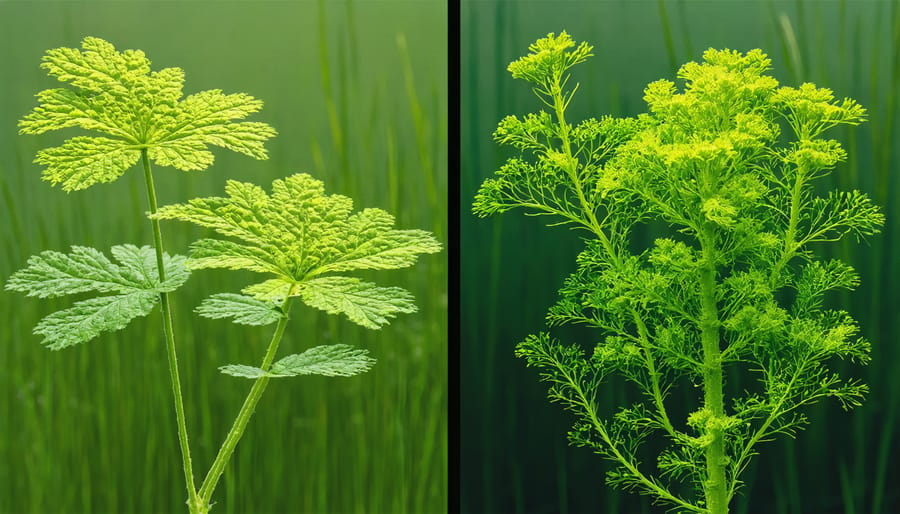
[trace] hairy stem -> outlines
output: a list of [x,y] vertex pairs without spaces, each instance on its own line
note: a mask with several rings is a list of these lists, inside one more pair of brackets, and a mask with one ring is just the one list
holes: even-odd
[[[255,410],[256,405],[267,387],[270,377],[262,376],[255,381],[212,465],[199,490],[200,500],[207,509],[216,486],[247,425]],[[267,372],[273,361],[288,322],[288,312],[290,304],[290,296],[287,296],[281,307],[283,315],[279,320],[260,367]]]
[[[167,293],[162,292],[160,298],[169,367],[172,386],[178,429],[178,434],[186,486],[189,498],[188,503],[190,512],[194,514],[198,512],[198,497],[194,482],[182,392],[175,345],[171,311]],[[151,214],[155,214],[157,210],[157,199],[147,149],[143,147],[141,154]],[[161,232],[159,221],[151,218],[158,271],[160,283],[166,279],[163,257],[163,250]]]
[[718,420],[724,417],[723,380],[721,352],[719,344],[719,323],[716,296],[716,269],[714,251],[714,237],[710,223],[706,222],[700,235],[700,241],[703,254],[703,262],[700,272],[700,283],[702,314],[701,319],[701,332],[703,351],[704,406],[711,413],[714,427],[705,429],[711,440],[705,451],[707,476],[704,486],[706,505],[710,514],[728,514],[728,499],[725,469],[726,464],[724,433]]

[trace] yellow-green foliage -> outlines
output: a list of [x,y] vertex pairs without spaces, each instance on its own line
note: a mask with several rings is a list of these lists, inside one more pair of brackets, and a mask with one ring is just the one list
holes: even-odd
[[42,68],[62,82],[71,84],[72,88],[47,89],[37,94],[40,105],[19,122],[20,134],[36,134],[76,126],[106,135],[98,137],[74,136],[59,146],[40,151],[34,162],[44,165],[43,178],[67,191],[83,189],[98,183],[113,181],[138,162],[142,149],[147,149],[148,157],[158,164],[186,171],[206,169],[215,158],[206,145],[220,146],[259,159],[267,159],[264,142],[277,134],[273,128],[262,122],[235,122],[261,109],[262,102],[246,94],[223,94],[221,90],[208,90],[182,98],[184,72],[179,67],[151,71],[150,62],[141,50],[116,51],[112,44],[93,36],[83,39],[82,49],[60,48],[49,50],[43,58]]
[[[741,484],[740,476],[760,443],[780,434],[792,435],[808,421],[801,409],[823,397],[836,397],[845,408],[859,405],[867,386],[841,377],[830,368],[836,359],[867,363],[870,343],[859,337],[857,324],[846,312],[823,309],[823,297],[829,290],[854,288],[859,280],[850,265],[837,261],[819,261],[810,244],[876,234],[885,218],[861,191],[815,194],[814,180],[830,173],[847,156],[839,142],[822,136],[831,126],[864,122],[865,110],[851,99],[836,100],[831,91],[808,84],[786,88],[766,74],[771,63],[762,51],[707,50],[702,61],[686,63],[678,72],[681,86],[665,79],[653,83],[644,90],[649,112],[630,118],[601,117],[570,125],[564,114],[577,86],[570,86],[569,68],[591,56],[591,46],[575,43],[565,32],[538,40],[529,54],[508,66],[514,77],[526,79],[548,110],[500,121],[494,140],[519,149],[477,193],[473,212],[485,216],[518,207],[585,231],[585,248],[547,317],[549,325],[582,324],[598,329],[598,343],[588,351],[580,344],[562,344],[545,333],[529,336],[516,351],[551,384],[549,396],[578,415],[570,438],[573,444],[589,447],[616,463],[606,479],[610,484],[644,493],[681,511],[723,513]],[[639,400],[606,419],[598,413],[609,397],[601,392],[604,381],[613,374],[623,376],[640,391]],[[687,419],[672,418],[666,402],[672,389],[688,383],[702,385],[702,397]],[[644,248],[628,237],[633,229],[650,220],[669,226],[672,234]],[[759,385],[732,398],[724,393],[725,375],[738,372],[753,374]],[[668,444],[660,452],[649,453],[641,444],[653,436]]]
[[274,182],[271,196],[255,184],[229,181],[226,186],[227,197],[197,198],[187,203],[161,207],[151,218],[189,221],[215,230],[221,235],[238,239],[240,243],[224,239],[205,239],[195,242],[187,266],[192,269],[211,268],[243,269],[270,274],[276,277],[245,288],[243,292],[260,300],[278,303],[291,296],[298,296],[308,305],[333,313],[343,313],[352,321],[368,328],[378,329],[398,312],[415,312],[412,296],[402,288],[382,287],[350,277],[324,274],[362,269],[392,269],[412,266],[420,254],[437,252],[442,248],[431,233],[421,230],[398,230],[393,228],[395,218],[384,210],[371,208],[352,213],[353,200],[343,195],[324,195],[324,183],[306,174],[297,174]]

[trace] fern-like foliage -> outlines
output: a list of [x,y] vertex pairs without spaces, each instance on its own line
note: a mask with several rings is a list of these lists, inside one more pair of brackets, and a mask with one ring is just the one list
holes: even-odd
[[82,43],[82,49],[60,48],[48,50],[41,66],[52,76],[73,87],[43,90],[37,96],[40,104],[19,122],[20,134],[41,134],[48,131],[74,127],[101,133],[101,136],[74,136],[60,146],[41,150],[34,161],[44,166],[43,178],[67,191],[81,190],[98,183],[113,181],[139,161],[142,149],[157,164],[186,171],[206,169],[215,159],[207,145],[223,147],[259,159],[267,159],[264,142],[277,134],[273,128],[262,122],[235,122],[261,109],[262,102],[246,94],[225,94],[220,90],[209,90],[183,97],[184,72],[177,67],[151,71],[150,62],[141,50],[117,51],[112,44],[95,37],[86,37]]
[[85,342],[105,332],[122,329],[134,318],[147,315],[159,300],[159,293],[174,291],[187,280],[189,273],[184,265],[185,257],[164,255],[164,265],[167,278],[164,282],[159,282],[155,251],[147,246],[139,248],[133,245],[116,245],[110,251],[119,264],[115,264],[101,252],[89,247],[73,246],[71,252],[66,254],[54,251],[45,251],[30,258],[27,267],[13,274],[6,283],[6,288],[42,298],[77,294],[89,292],[110,294],[78,301],[70,308],[59,311],[42,319],[34,329],[34,333],[44,336],[43,343],[55,350]]
[[354,213],[352,199],[339,195],[324,195],[324,184],[305,173],[273,181],[271,196],[254,184],[228,180],[225,190],[228,197],[198,198],[185,203],[161,207],[152,218],[184,220],[214,229],[217,233],[232,239],[203,239],[193,244],[187,266],[193,269],[211,268],[244,269],[267,274],[274,277],[245,288],[244,293],[258,300],[275,304],[288,297],[300,297],[307,305],[331,313],[343,313],[352,321],[367,328],[378,329],[398,313],[414,312],[416,308],[411,295],[402,288],[380,286],[336,273],[364,269],[392,269],[411,266],[420,254],[438,252],[441,246],[428,231],[416,230],[400,230],[393,228],[395,218],[383,210],[371,208]]
[[[885,219],[864,193],[857,191],[816,194],[814,181],[832,172],[847,156],[838,141],[823,137],[832,126],[859,124],[866,111],[851,99],[836,99],[831,91],[811,84],[785,88],[767,73],[771,61],[760,51],[707,50],[701,62],[686,63],[677,73],[684,86],[668,80],[655,81],[644,90],[649,111],[634,118],[589,119],[572,126],[564,116],[576,88],[570,85],[570,68],[590,56],[592,48],[563,33],[540,39],[526,56],[508,66],[514,77],[528,80],[547,110],[502,120],[494,136],[499,143],[519,150],[477,193],[473,211],[482,217],[518,207],[584,230],[586,244],[547,319],[550,326],[573,323],[597,328],[598,336],[592,346],[564,344],[544,333],[529,337],[517,347],[517,355],[539,369],[551,387],[549,395],[578,417],[569,439],[610,459],[617,467],[606,477],[609,484],[645,494],[682,512],[725,513],[759,444],[780,434],[793,435],[807,423],[803,408],[825,397],[837,398],[845,409],[859,404],[867,388],[856,380],[843,378],[831,368],[836,359],[867,363],[870,348],[849,313],[822,308],[828,291],[853,288],[860,282],[852,267],[842,261],[819,261],[810,244],[877,234]],[[602,386],[611,375],[619,375],[641,393],[638,401],[604,420]],[[702,385],[702,396],[687,419],[673,419],[666,403],[672,390],[690,383]],[[632,228],[649,220],[670,226],[673,233],[644,248],[628,237]],[[727,374],[750,372],[758,384],[741,394],[725,389]],[[669,445],[653,456],[642,443],[657,436]]]

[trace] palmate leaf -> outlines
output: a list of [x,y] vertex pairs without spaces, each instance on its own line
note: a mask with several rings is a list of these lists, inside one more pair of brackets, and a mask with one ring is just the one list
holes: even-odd
[[228,180],[226,191],[228,196],[194,199],[185,204],[164,206],[152,217],[156,219],[177,219],[212,228],[221,235],[240,240],[204,239],[194,243],[187,265],[193,269],[210,268],[243,269],[275,275],[270,279],[243,289],[243,293],[262,301],[276,302],[290,296],[298,296],[307,304],[330,313],[343,313],[353,322],[369,328],[379,328],[398,312],[414,312],[415,306],[409,293],[397,287],[382,287],[345,276],[321,276],[327,273],[366,269],[393,269],[412,265],[421,253],[436,253],[442,247],[429,232],[418,230],[398,230],[393,228],[395,218],[383,210],[370,208],[354,213],[352,199],[339,195],[325,195],[323,183],[306,174],[297,174],[273,183],[271,196],[254,184]]
[[45,251],[30,258],[27,267],[13,274],[5,285],[6,289],[25,293],[29,296],[52,297],[90,292],[114,294],[77,301],[72,307],[52,314],[42,319],[33,332],[44,336],[43,343],[52,349],[60,349],[90,340],[105,331],[114,331],[123,328],[134,318],[147,315],[158,301],[159,293],[174,291],[187,280],[189,273],[185,265],[185,257],[164,255],[164,265],[167,277],[163,283],[159,282],[155,253],[150,246],[118,245],[112,247],[111,253],[120,264],[115,264],[100,251],[88,247],[74,246],[69,254],[53,251]]
[[271,377],[286,377],[313,374],[327,376],[337,376],[350,377],[367,371],[375,364],[376,360],[370,357],[367,350],[343,344],[317,346],[309,349],[300,354],[293,354],[285,357],[273,364],[268,372],[260,368],[246,365],[229,365],[220,367],[220,371],[233,376],[254,379],[266,376]]
[[268,124],[257,122],[234,122],[257,112],[262,106],[262,102],[246,94],[225,94],[220,90],[205,91],[182,98],[184,72],[178,68],[166,68],[155,72],[151,71],[150,62],[141,50],[117,51],[113,45],[97,37],[86,37],[82,43],[82,49],[60,48],[48,50],[41,66],[60,81],[71,85],[73,89],[48,89],[37,94],[39,105],[19,122],[20,134],[37,134],[75,126],[102,133],[107,137],[76,136],[64,142],[61,146],[40,151],[34,161],[45,166],[43,178],[67,191],[80,190],[95,184],[115,180],[139,160],[141,150],[146,148],[149,158],[158,164],[186,171],[206,169],[215,159],[207,145],[219,146],[260,159],[267,159],[264,142],[277,134]]

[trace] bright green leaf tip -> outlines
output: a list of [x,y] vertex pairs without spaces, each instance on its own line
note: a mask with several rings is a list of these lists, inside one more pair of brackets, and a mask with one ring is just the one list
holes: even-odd
[[262,102],[246,94],[223,94],[221,90],[210,90],[183,97],[184,72],[177,67],[151,71],[150,62],[141,50],[117,51],[112,44],[96,37],[86,37],[82,43],[82,49],[60,48],[47,51],[41,66],[51,75],[72,88],[47,89],[37,94],[39,105],[19,122],[20,134],[36,134],[77,126],[104,136],[74,136],[59,146],[38,151],[35,162],[44,166],[43,179],[68,191],[80,190],[96,184],[115,180],[139,160],[141,150],[146,148],[151,161],[185,171],[206,169],[215,160],[207,145],[223,147],[259,159],[267,159],[264,143],[277,134],[273,128],[262,122],[235,122],[261,110]]

